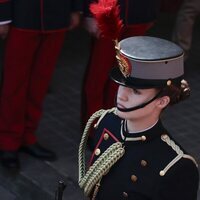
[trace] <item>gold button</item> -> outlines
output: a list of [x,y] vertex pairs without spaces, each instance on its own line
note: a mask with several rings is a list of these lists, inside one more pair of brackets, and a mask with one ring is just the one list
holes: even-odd
[[147,166],[147,161],[143,160],[141,160],[141,164],[143,167]]
[[167,83],[168,86],[170,86],[172,82],[171,80],[168,80]]
[[97,156],[100,155],[101,151],[98,147],[95,151],[95,155]]
[[127,198],[128,197],[128,193],[124,192],[123,193],[123,197]]
[[143,141],[147,140],[146,139],[146,136],[142,136],[141,139]]
[[131,174],[131,178],[132,182],[136,182],[138,178],[136,177],[138,176],[132,175]]
[[165,173],[162,169],[160,172],[160,176],[164,176],[165,174]]
[[104,136],[104,140],[108,140],[109,138],[109,137],[108,133],[105,133]]

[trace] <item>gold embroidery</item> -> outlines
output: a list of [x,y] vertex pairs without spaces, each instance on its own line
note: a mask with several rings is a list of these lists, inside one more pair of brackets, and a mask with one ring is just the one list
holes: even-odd
[[116,41],[115,41],[116,57],[117,60],[119,65],[119,68],[124,77],[127,78],[129,75],[130,77],[131,71],[131,65],[128,59],[129,58],[127,58],[120,54],[120,47],[118,42]]

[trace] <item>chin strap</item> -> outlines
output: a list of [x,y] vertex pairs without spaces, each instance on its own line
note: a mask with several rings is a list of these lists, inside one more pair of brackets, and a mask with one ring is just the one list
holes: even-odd
[[[146,102],[137,106],[136,106],[129,108],[122,109],[122,108],[117,107],[118,110],[122,112],[129,112],[143,108],[147,105],[154,101],[154,100],[158,98],[162,91],[161,89],[153,98]],[[116,104],[117,106],[117,101]]]

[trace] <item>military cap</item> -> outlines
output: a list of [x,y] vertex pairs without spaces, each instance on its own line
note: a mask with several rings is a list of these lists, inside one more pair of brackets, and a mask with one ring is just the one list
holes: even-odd
[[160,38],[145,36],[136,36],[127,38],[119,42],[116,46],[117,58],[119,66],[112,69],[110,74],[112,79],[116,82],[120,84],[128,87],[143,88],[161,88],[172,84],[176,85],[180,85],[183,78],[184,73],[184,69],[183,50],[178,46],[172,42]]

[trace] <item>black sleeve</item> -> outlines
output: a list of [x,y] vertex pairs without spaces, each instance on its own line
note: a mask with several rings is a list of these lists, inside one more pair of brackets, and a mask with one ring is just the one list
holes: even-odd
[[199,176],[198,169],[194,163],[189,159],[182,158],[181,160],[180,160],[173,166],[168,171],[164,177],[160,176],[160,180],[156,190],[154,196],[153,200],[197,200],[197,194],[199,182]]
[[0,22],[4,21],[11,20],[11,0],[0,0]]

